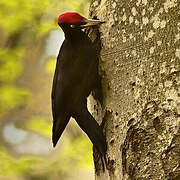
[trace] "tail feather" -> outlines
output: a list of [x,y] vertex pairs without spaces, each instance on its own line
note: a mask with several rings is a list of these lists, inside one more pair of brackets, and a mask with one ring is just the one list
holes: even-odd
[[78,124],[81,128],[88,136],[101,155],[104,155],[106,153],[107,147],[105,136],[104,137],[103,132],[101,128],[93,117],[86,108],[84,108],[75,113],[74,114],[73,116]]
[[60,115],[62,116],[58,116],[56,119],[56,120],[53,121],[52,137],[53,145],[53,147],[55,147],[64,130],[69,121],[70,117],[66,115],[67,116],[63,115]]

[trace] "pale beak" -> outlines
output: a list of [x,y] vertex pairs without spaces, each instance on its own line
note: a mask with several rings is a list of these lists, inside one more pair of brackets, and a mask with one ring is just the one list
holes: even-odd
[[88,19],[84,18],[82,21],[82,23],[85,23],[79,26],[84,27],[86,27],[99,25],[105,23],[105,21],[102,21],[94,19]]

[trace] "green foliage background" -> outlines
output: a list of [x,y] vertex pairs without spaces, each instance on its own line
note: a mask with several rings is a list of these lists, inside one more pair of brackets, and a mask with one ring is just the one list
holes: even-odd
[[[0,123],[1,133],[7,123],[11,122],[15,123],[15,126],[26,131],[31,132],[48,139],[51,139],[51,133],[52,121],[50,103],[50,95],[52,79],[55,65],[55,57],[49,57],[44,65],[39,66],[41,57],[44,52],[44,47],[45,41],[50,31],[59,28],[55,22],[59,14],[65,11],[76,11],[87,17],[88,12],[88,6],[89,0],[37,0],[30,0],[26,1],[22,0],[1,0],[0,3],[0,87]],[[76,129],[73,123],[69,125],[69,131],[64,136],[62,146],[53,151],[47,156],[40,156],[29,154],[18,154],[12,150],[14,145],[7,143],[1,136],[0,149],[0,179],[8,178],[15,179],[42,179],[46,180],[67,179],[75,179],[73,175],[75,171],[92,172],[92,146],[87,137],[77,128]],[[15,117],[18,120],[12,121]]]

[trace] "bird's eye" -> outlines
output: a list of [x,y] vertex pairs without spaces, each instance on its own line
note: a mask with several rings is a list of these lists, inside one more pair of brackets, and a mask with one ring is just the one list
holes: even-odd
[[76,25],[73,24],[69,26],[72,28],[76,28]]

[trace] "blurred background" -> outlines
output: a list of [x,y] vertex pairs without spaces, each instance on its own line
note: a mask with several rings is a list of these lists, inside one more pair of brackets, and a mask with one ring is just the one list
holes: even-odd
[[51,88],[57,53],[64,38],[64,36],[57,24],[57,19],[60,14],[66,11],[75,11],[87,17],[88,13],[89,0],[20,0],[0,0],[0,180],[80,180],[84,179],[88,180],[93,179],[94,174],[93,170],[92,147],[91,143],[85,134],[79,128],[73,119],[66,129],[56,148],[52,148],[51,137],[52,120],[51,109]]

